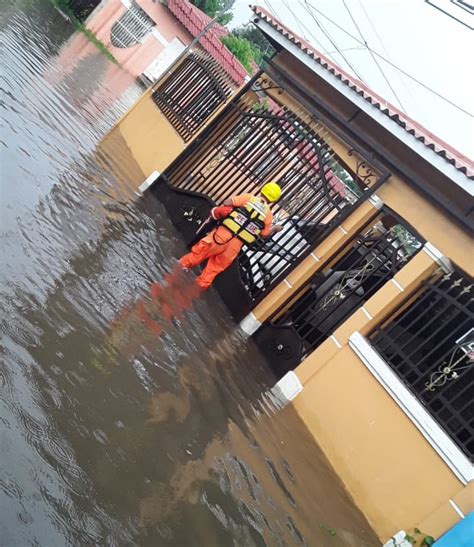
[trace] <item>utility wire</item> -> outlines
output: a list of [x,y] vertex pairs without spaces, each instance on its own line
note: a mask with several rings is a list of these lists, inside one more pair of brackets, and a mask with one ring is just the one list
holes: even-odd
[[383,77],[393,94],[400,106],[404,113],[407,114],[406,110],[396,91],[395,90],[387,77],[384,72],[373,52],[370,48],[367,41],[363,35],[361,30],[346,2],[346,0],[342,0],[343,3],[362,40],[378,68]]
[[[363,51],[367,48],[364,46],[355,46],[353,47],[343,48],[339,50],[344,52],[348,51]],[[337,53],[337,51],[333,50],[335,51],[324,51],[323,53],[326,55],[328,55],[332,53]]]
[[275,11],[271,5],[268,0],[264,0],[264,2],[268,9],[270,10],[274,17],[278,19],[278,16]]
[[[455,108],[472,118],[474,115],[449,99],[422,82],[386,58],[376,51],[369,48],[378,58],[380,58],[410,79]],[[312,4],[309,4],[308,0],[304,0],[308,7],[308,12],[311,13],[309,6],[339,29],[358,43],[364,45],[361,41],[325,14]]]
[[[309,7],[308,0],[304,0],[304,2],[306,5],[306,10],[326,37],[331,43],[345,61],[346,63],[352,70],[360,80],[364,82],[364,81],[357,71],[353,66],[347,59],[339,49],[339,48],[330,35],[323,27],[322,25],[316,17]],[[304,7],[302,1],[302,0],[299,0],[300,4]]]
[[[316,44],[320,47],[321,51],[329,56],[335,63],[339,62],[331,55],[332,54],[327,52],[325,47],[321,43],[314,35],[308,27],[302,22],[294,11],[290,7],[287,0],[283,0],[283,2],[286,7],[292,15],[297,23],[302,33],[304,38],[307,39],[307,36],[310,36]],[[333,52],[336,53],[336,51]],[[306,34],[305,32],[306,29]]]
[[[380,36],[375,25],[373,23],[363,4],[362,0],[358,0],[358,2],[367,19],[383,50],[387,58],[391,61],[390,55],[385,46],[383,41]],[[410,90],[406,84],[406,80],[402,78],[399,72],[396,73],[405,90],[415,104],[419,107]]]

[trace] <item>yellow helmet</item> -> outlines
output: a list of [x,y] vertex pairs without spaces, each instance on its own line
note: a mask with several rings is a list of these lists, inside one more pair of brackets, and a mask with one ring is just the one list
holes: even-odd
[[279,200],[281,196],[282,191],[279,185],[273,182],[269,182],[264,185],[261,190],[261,194],[266,197],[269,202],[275,202]]

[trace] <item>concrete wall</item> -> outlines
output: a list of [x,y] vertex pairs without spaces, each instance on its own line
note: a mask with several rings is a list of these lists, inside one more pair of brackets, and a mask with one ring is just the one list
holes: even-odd
[[108,48],[123,68],[135,76],[141,75],[144,71],[164,49],[168,43],[177,37],[186,46],[191,43],[192,37],[167,9],[165,6],[152,0],[137,0],[140,7],[153,19],[158,37],[151,33],[145,39],[143,43],[125,48],[115,47],[111,42],[111,30],[113,25],[127,9],[121,0],[108,0],[96,8],[87,21],[87,26]]
[[[153,90],[150,88],[113,128],[105,138],[104,141],[117,138],[117,133],[123,139],[146,178],[155,170],[161,172],[185,149],[185,143],[156,105],[151,97]],[[142,181],[136,181],[137,185]]]

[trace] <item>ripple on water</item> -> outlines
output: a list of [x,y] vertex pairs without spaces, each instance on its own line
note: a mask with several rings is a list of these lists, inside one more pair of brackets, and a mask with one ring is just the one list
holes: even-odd
[[[161,205],[151,198],[136,200],[130,183],[143,176],[120,139],[112,139],[107,150],[98,144],[107,129],[142,91],[121,68],[111,64],[81,36],[71,37],[72,29],[48,4],[21,0],[0,2],[0,30],[3,52],[2,165],[10,180],[2,188],[1,253],[9,259],[0,268],[0,398],[1,443],[0,490],[8,502],[0,514],[0,528],[11,545],[175,545],[283,545],[302,542],[314,510],[322,511],[317,498],[309,508],[299,500],[306,497],[291,444],[279,444],[285,429],[272,436],[280,406],[271,396],[261,396],[275,380],[256,349],[233,325],[223,304],[212,290],[171,323],[156,311],[163,336],[152,335],[129,309],[150,301],[150,282],[161,282],[186,248]],[[343,513],[345,529],[358,530],[367,526],[341,488],[337,513]],[[290,452],[279,473],[280,451]]]

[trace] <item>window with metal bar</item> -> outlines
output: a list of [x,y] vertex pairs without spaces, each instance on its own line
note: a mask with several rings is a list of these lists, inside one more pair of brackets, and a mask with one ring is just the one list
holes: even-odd
[[392,316],[370,334],[369,338],[374,347],[469,458],[474,460],[474,325],[473,280],[457,270],[450,273],[437,272],[422,284],[417,294],[399,307]]
[[114,23],[111,29],[111,41],[112,45],[118,48],[127,48],[143,42],[152,29],[155,23],[138,4],[133,3],[131,7]]
[[355,311],[369,299],[382,285],[396,274],[414,255],[422,246],[420,236],[391,210],[384,207],[380,215],[366,227],[352,240],[324,267],[301,287],[299,291],[270,319],[273,326],[290,328],[302,341],[300,360],[316,349],[340,325]]
[[213,58],[201,52],[194,52],[187,57],[154,92],[152,96],[153,100],[176,130],[180,134],[184,141],[188,141],[202,126],[207,119],[212,115],[231,93],[232,89],[230,85],[228,76]]

